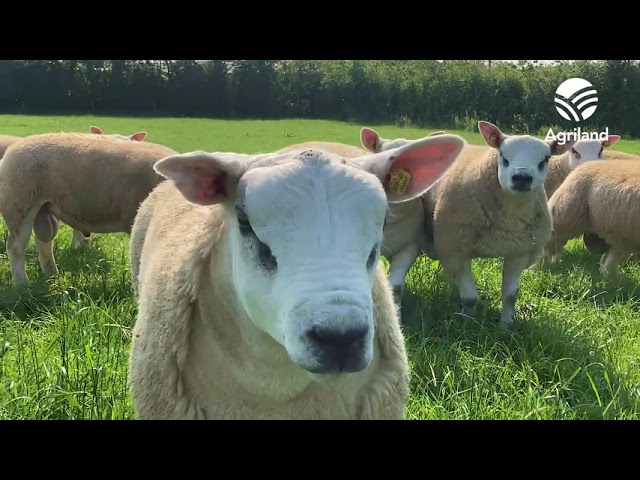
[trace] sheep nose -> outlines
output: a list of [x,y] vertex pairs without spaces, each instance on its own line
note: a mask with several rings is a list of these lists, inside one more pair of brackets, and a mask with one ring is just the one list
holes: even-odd
[[369,325],[360,325],[346,330],[342,329],[315,326],[308,330],[305,335],[308,343],[313,349],[317,351],[322,360],[322,367],[318,368],[318,373],[326,373],[331,371],[354,372],[361,370],[367,365],[363,360],[363,354],[369,335]]
[[517,173],[512,176],[513,189],[519,191],[528,191],[531,189],[531,185],[534,178],[529,174],[525,173]]

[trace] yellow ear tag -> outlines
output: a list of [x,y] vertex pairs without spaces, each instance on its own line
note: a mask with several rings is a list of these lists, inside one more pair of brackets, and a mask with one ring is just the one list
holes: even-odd
[[407,171],[403,169],[398,169],[391,173],[389,182],[388,187],[393,193],[398,194],[403,194],[406,190],[410,182],[411,178],[411,174]]

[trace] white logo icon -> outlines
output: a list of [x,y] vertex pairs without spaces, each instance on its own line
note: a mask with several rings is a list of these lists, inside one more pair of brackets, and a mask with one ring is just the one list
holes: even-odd
[[590,82],[581,78],[570,78],[559,85],[555,93],[554,101],[556,105],[556,109],[561,116],[567,120],[578,122],[588,119],[596,111],[598,99],[596,90]]

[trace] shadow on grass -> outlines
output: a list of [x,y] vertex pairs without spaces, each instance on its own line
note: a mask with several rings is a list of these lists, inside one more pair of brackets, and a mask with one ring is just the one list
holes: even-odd
[[[463,392],[477,392],[470,395],[467,415],[471,418],[481,416],[479,403],[492,401],[496,395],[524,395],[524,388],[534,392],[527,399],[535,398],[553,412],[552,417],[560,417],[567,406],[575,417],[585,419],[610,419],[638,415],[638,404],[632,384],[617,373],[610,360],[599,354],[599,348],[562,318],[535,309],[525,303],[517,305],[517,319],[511,329],[503,329],[498,324],[501,314],[500,310],[491,307],[482,295],[475,319],[460,313],[460,303],[455,286],[444,284],[437,287],[440,291],[425,297],[407,291],[403,299],[403,320],[408,352],[413,364],[412,391],[421,391],[440,402],[443,397],[442,385],[448,377],[456,379],[449,395],[459,395]],[[504,382],[491,375],[504,375]]]
[[[90,241],[77,249],[70,249],[67,244],[62,245],[56,253],[56,261],[60,274],[47,279],[43,276],[35,254],[28,255],[27,266],[30,282],[28,286],[14,287],[10,284],[0,287],[0,316],[6,318],[13,316],[21,320],[26,321],[45,314],[54,308],[78,299],[81,294],[98,303],[109,303],[129,301],[134,297],[128,269],[128,259],[109,256],[99,244]],[[116,263],[122,268],[113,268]],[[123,260],[125,265],[122,269]]]
[[62,244],[56,255],[56,263],[61,267],[68,271],[85,275],[88,274],[108,274],[112,269],[112,263],[109,256],[97,242],[90,240],[78,248],[74,249]]
[[[590,295],[584,297],[591,303],[594,299],[597,304],[604,306],[620,303],[637,301],[640,291],[640,284],[633,278],[624,273],[625,266],[635,266],[638,262],[637,255],[632,256],[622,267],[618,279],[609,279],[600,272],[600,261],[601,255],[591,253],[585,249],[565,250],[559,261],[555,264],[546,263],[540,267],[540,271],[546,271],[554,275],[567,278],[579,275],[587,278]],[[562,296],[567,293],[561,290],[564,286],[561,281],[555,287],[550,289],[546,296]]]

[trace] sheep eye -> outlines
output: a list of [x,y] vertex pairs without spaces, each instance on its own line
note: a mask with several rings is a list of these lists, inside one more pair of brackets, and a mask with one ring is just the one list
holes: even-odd
[[251,233],[252,229],[250,222],[246,213],[240,207],[236,207],[237,218],[238,222],[239,229],[241,234],[245,235]]
[[367,260],[367,269],[371,269],[375,260],[377,257],[378,252],[379,248],[379,244],[376,244],[372,249]]
[[504,167],[508,167],[510,163],[509,162],[501,153],[502,162]]
[[538,166],[539,170],[543,170],[545,165],[547,164],[550,158],[550,156],[546,156],[543,160],[543,161],[540,162]]

